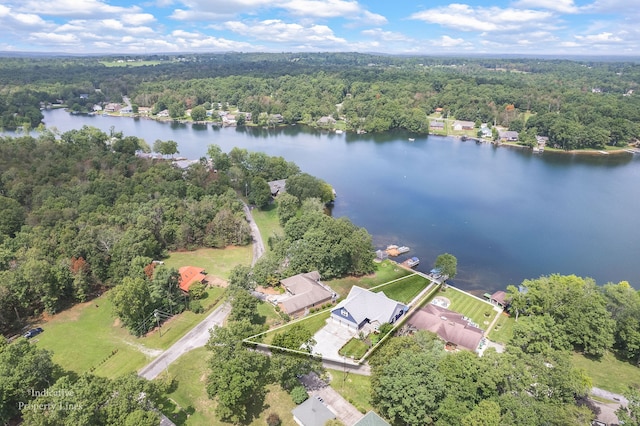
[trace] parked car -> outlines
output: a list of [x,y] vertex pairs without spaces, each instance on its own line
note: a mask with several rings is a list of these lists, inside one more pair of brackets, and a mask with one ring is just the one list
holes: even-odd
[[32,338],[41,333],[44,331],[41,327],[36,327],[38,328],[34,328],[26,332],[23,336],[28,339]]

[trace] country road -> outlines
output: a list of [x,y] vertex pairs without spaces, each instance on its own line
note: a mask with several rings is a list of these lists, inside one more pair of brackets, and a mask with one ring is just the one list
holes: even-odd
[[224,303],[212,312],[201,322],[192,329],[173,345],[139,371],[139,376],[150,380],[154,379],[173,362],[185,353],[190,351],[196,348],[205,346],[209,338],[209,330],[216,325],[222,325],[230,312],[231,307],[228,303]]
[[[205,346],[210,336],[208,331],[216,325],[222,326],[232,307],[227,303],[225,303],[217,308],[202,321],[192,329],[173,345],[139,371],[138,375],[151,381],[155,378],[173,362],[185,353],[193,349]],[[247,205],[243,203],[246,218],[250,225],[253,242],[253,253],[252,266],[264,254],[265,250],[259,229],[252,216],[251,211]]]

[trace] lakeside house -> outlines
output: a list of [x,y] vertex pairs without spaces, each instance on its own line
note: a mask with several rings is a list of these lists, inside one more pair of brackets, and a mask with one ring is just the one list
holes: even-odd
[[445,343],[448,348],[456,350],[463,349],[475,352],[478,348],[483,337],[484,331],[476,326],[467,318],[460,314],[445,308],[430,303],[413,313],[408,320],[408,324],[410,329],[431,331],[439,336]]
[[471,121],[460,121],[456,120],[453,125],[453,129],[456,131],[469,130],[473,130],[475,127],[475,123]]
[[490,303],[491,303],[504,309],[507,305],[506,298],[507,295],[505,291],[499,290],[492,294],[489,298]]
[[324,116],[319,119],[316,122],[318,126],[325,127],[335,125],[336,121],[333,117],[329,116]]
[[402,316],[408,310],[408,306],[389,298],[382,292],[375,292],[353,285],[346,299],[340,302],[331,312],[331,320],[354,331],[359,331],[366,326],[370,326],[376,329],[383,324],[388,323],[392,324]]
[[515,142],[519,140],[519,133],[516,131],[510,131],[506,130],[508,131],[498,131],[498,136],[500,141],[505,142]]
[[289,297],[284,298],[280,298],[278,304],[284,312],[293,317],[300,316],[307,313],[310,308],[319,307],[328,302],[332,302],[338,296],[328,287],[320,282],[321,275],[317,270],[309,273],[303,273],[281,280],[280,283],[285,289]]
[[204,268],[201,268],[193,266],[186,266],[179,268],[180,279],[179,283],[179,287],[183,292],[187,293],[192,285],[198,282],[206,284],[206,274]]
[[442,121],[431,121],[429,125],[430,129],[433,130],[444,130],[444,122]]

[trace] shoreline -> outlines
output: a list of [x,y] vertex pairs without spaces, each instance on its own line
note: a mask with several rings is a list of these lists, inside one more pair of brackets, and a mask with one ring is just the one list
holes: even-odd
[[[629,146],[610,150],[598,150],[594,149],[576,150],[563,150],[555,148],[547,148],[542,152],[538,154],[541,155],[545,152],[551,152],[555,154],[560,154],[594,156],[615,155],[615,156],[627,154],[632,155],[634,154],[628,150],[635,148],[630,144]],[[225,126],[221,123],[210,121],[203,121],[183,120],[160,117],[160,118],[143,115],[126,115],[102,113],[103,116],[152,120],[161,123],[173,123],[193,125],[198,125],[222,127],[238,127],[236,126]],[[476,137],[464,135],[445,135],[437,133],[428,132],[416,135],[438,136],[455,138],[460,140],[465,136],[468,141],[472,141],[478,143],[488,143],[500,147],[509,147],[533,151],[531,147],[510,142],[505,142],[497,143],[494,141]],[[297,123],[295,124],[278,124],[277,129],[304,123]],[[349,132],[346,130],[336,129],[323,129],[333,132],[340,130],[346,133],[360,134],[356,132]],[[249,124],[244,124],[245,127],[261,127],[261,126]],[[317,127],[306,124],[304,124],[313,128],[322,129],[322,127]]]

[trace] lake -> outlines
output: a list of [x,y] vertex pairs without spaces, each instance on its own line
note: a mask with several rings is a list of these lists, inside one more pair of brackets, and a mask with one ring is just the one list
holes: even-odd
[[481,144],[449,137],[411,135],[402,131],[376,135],[334,134],[298,126],[277,129],[231,128],[163,123],[150,120],[99,116],[71,115],[62,110],[44,111],[46,125],[64,131],[90,124],[107,132],[111,129],[145,139],[150,146],[157,139],[178,141],[181,156],[196,159],[205,155],[209,144],[217,144],[227,152],[235,146],[286,158],[298,164],[302,170],[325,180],[335,188],[337,197],[332,213],[335,217],[346,216],[372,233],[375,246],[382,249],[389,244],[408,245],[421,262],[417,270],[428,271],[439,254],[449,252],[458,258],[458,276],[450,282],[456,286],[476,293],[491,292],[526,279],[556,273],[593,277],[599,284],[627,280],[636,288],[640,288],[640,230],[636,222],[640,208],[640,155],[576,155],[561,153],[532,154],[529,150]]

